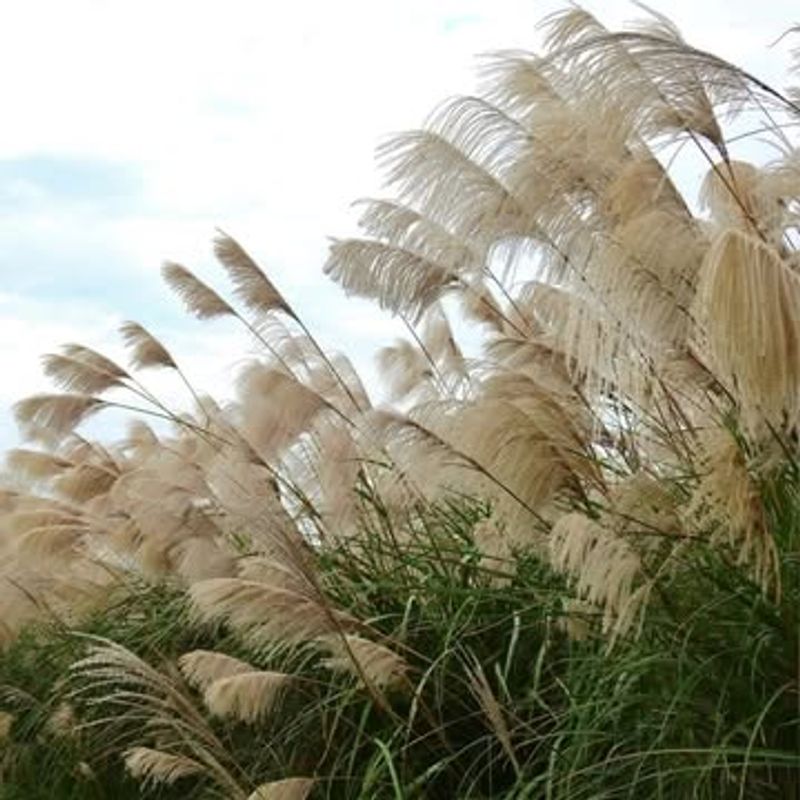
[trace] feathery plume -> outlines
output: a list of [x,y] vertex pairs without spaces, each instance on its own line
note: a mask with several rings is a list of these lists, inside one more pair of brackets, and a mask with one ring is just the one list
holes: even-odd
[[381,348],[376,355],[376,360],[382,376],[387,382],[391,399],[397,401],[408,398],[413,394],[434,397],[438,394],[432,380],[434,376],[433,366],[425,357],[421,350],[405,339],[398,339],[394,344]]
[[400,197],[411,206],[422,208],[427,216],[460,238],[478,237],[490,241],[503,235],[521,234],[529,231],[525,213],[518,200],[497,174],[500,161],[496,158],[494,164],[484,162],[481,148],[496,147],[496,136],[489,138],[490,145],[482,144],[480,136],[474,135],[475,126],[471,126],[465,146],[471,151],[474,142],[474,152],[465,152],[459,145],[437,131],[413,131],[396,135],[379,148],[378,159],[387,176],[387,182],[398,189]]
[[152,367],[177,368],[176,363],[169,352],[160,341],[151,334],[141,325],[134,321],[126,321],[120,326],[119,331],[126,346],[129,350],[131,363],[135,369],[140,369]]
[[608,185],[601,200],[611,220],[617,225],[623,224],[656,208],[680,218],[692,219],[685,202],[665,169],[656,158],[646,155],[632,157],[620,165],[620,169]]
[[261,784],[246,800],[306,800],[317,781],[312,778],[295,777]]
[[13,714],[4,711],[0,711],[0,744],[6,741],[9,737],[15,718]]
[[181,778],[188,776],[203,774],[205,770],[204,766],[195,760],[183,755],[176,755],[146,747],[133,747],[126,751],[123,756],[127,771],[135,778],[143,781],[144,785],[155,785],[162,784],[171,785]]
[[238,382],[239,394],[241,398],[241,433],[254,449],[268,459],[278,455],[301,433],[307,430],[311,422],[317,414],[330,406],[323,397],[290,375],[255,362],[242,372]]
[[288,303],[279,291],[255,262],[236,240],[221,232],[214,242],[214,252],[234,284],[234,293],[249,308],[260,313],[266,313],[273,310],[280,311],[295,319],[295,315]]
[[779,429],[787,417],[793,425],[800,417],[800,279],[775,248],[748,233],[730,227],[716,238],[703,265],[695,312],[720,376],[741,401],[745,424],[755,433],[767,422]]
[[78,719],[73,705],[65,701],[60,703],[50,715],[47,720],[46,727],[49,732],[58,737],[70,737],[75,735],[77,731]]
[[93,498],[103,495],[110,491],[121,473],[114,465],[101,465],[84,462],[65,470],[59,475],[54,477],[52,481],[52,487],[61,496],[75,503],[86,503]]
[[398,203],[382,200],[364,200],[359,203],[366,206],[358,222],[359,226],[369,237],[419,254],[451,268],[460,274],[479,272],[483,255],[472,246],[478,237],[467,240],[461,239],[442,226],[411,208]]
[[108,406],[107,402],[99,398],[82,394],[38,394],[17,402],[14,407],[15,418],[24,432],[31,437],[50,434],[56,437],[64,437],[70,433],[89,416]]
[[120,442],[119,446],[126,456],[132,459],[134,463],[145,458],[160,446],[160,440],[151,427],[144,421],[136,419],[129,422],[127,436]]
[[21,448],[15,448],[8,451],[6,455],[6,465],[11,472],[22,474],[27,479],[35,482],[51,478],[70,468],[74,463],[51,453]]
[[[546,40],[547,57],[557,69],[568,73],[576,90],[599,107],[612,102],[623,125],[643,136],[655,136],[689,130],[707,139],[725,153],[724,139],[706,86],[713,82],[701,80],[704,65],[709,72],[713,66],[708,62],[703,65],[670,22],[650,10],[651,20],[639,25],[641,32],[627,31],[622,35],[611,33],[589,13],[578,6],[550,16]],[[717,85],[730,87],[735,73],[726,81]],[[682,67],[676,71],[669,68],[678,64]],[[592,69],[581,69],[590,62]]]
[[131,378],[126,371],[112,360],[100,353],[90,348],[80,344],[70,343],[62,346],[62,350],[65,356],[82,361],[87,365],[99,371],[121,379]]
[[710,540],[726,545],[734,551],[737,563],[748,566],[757,582],[765,589],[780,590],[780,575],[776,543],[768,528],[766,513],[755,478],[751,473],[746,456],[740,445],[727,429],[715,428],[702,432],[698,441],[699,458],[701,477],[689,503],[682,511],[682,516],[688,527],[702,536],[710,536]]
[[649,591],[649,583],[639,583],[642,576],[641,557],[627,540],[581,513],[573,512],[560,517],[553,527],[550,539],[550,549],[553,566],[573,578],[578,594],[594,606],[603,609],[603,630],[612,634],[612,638],[626,634],[641,615]]
[[190,685],[202,691],[206,689],[208,685],[219,679],[254,671],[254,669],[250,664],[223,653],[205,650],[195,650],[181,656],[178,660],[178,665],[184,677]]
[[376,299],[382,308],[407,315],[413,320],[418,319],[427,307],[441,296],[446,290],[459,284],[458,276],[449,268],[408,250],[376,241],[363,239],[349,239],[332,243],[324,271],[343,287],[347,294]]
[[124,381],[131,378],[124,370],[105,357],[79,345],[64,345],[62,354],[48,354],[42,357],[44,374],[49,377],[61,388],[67,391],[85,394],[100,394],[112,388],[124,386]]
[[359,636],[349,634],[341,635],[336,634],[318,638],[319,643],[331,655],[322,662],[329,670],[348,672],[361,679],[366,679],[371,685],[380,689],[396,686],[404,681],[408,668],[407,662],[389,648]]
[[199,319],[209,319],[224,316],[236,316],[234,309],[212,289],[196,277],[190,270],[179,264],[172,262],[166,262],[162,268],[162,274],[167,284],[181,299],[189,312]]
[[261,556],[250,556],[239,560],[238,565],[238,576],[245,580],[260,582],[278,588],[285,589],[302,594],[308,592],[311,588],[307,579],[302,571],[289,565],[290,561],[285,560],[281,562],[275,559]]
[[291,675],[269,671],[250,671],[219,678],[210,683],[204,690],[203,697],[205,705],[213,715],[224,718],[232,718],[249,723],[255,723],[268,714],[278,701],[281,694],[293,679]]
[[47,524],[31,528],[18,540],[17,549],[20,554],[44,560],[49,559],[64,559],[75,558],[78,554],[80,545],[87,533],[86,527],[82,523],[74,523],[60,524]]
[[188,593],[193,605],[203,620],[227,619],[233,627],[240,630],[253,640],[260,641],[266,640],[297,644],[313,640],[331,632],[335,625],[348,622],[346,615],[322,607],[320,603],[298,592],[269,586],[262,583],[236,578],[219,578],[201,581],[192,585]]
[[199,526],[190,521],[186,528],[194,534],[184,537],[170,550],[170,557],[176,573],[189,582],[219,577],[230,577],[236,573],[234,552],[217,533],[216,524],[204,515],[198,518],[202,521]]
[[511,762],[519,774],[520,767],[513,747],[511,734],[507,724],[503,710],[492,689],[480,663],[476,660],[473,665],[466,668],[470,690],[479,703],[486,719],[491,729]]

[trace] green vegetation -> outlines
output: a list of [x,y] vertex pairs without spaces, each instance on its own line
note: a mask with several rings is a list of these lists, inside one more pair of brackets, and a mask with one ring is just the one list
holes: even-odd
[[[253,724],[217,719],[208,721],[224,748],[232,770],[255,785],[290,774],[318,774],[316,796],[328,798],[739,797],[791,797],[797,788],[800,754],[796,683],[799,569],[796,556],[784,560],[789,591],[776,604],[706,547],[690,554],[682,579],[662,586],[669,602],[652,602],[642,634],[609,650],[603,637],[571,640],[564,629],[567,592],[562,580],[533,557],[520,558],[513,577],[480,568],[471,533],[476,511],[452,508],[432,513],[424,537],[398,550],[376,536],[365,549],[336,548],[320,562],[320,574],[332,604],[350,611],[396,647],[407,665],[403,678],[377,704],[346,676],[332,677],[314,649],[255,645],[222,629],[193,621],[178,587],[138,585],[81,627],[87,637],[52,624],[25,631],[7,651],[2,662],[3,704],[17,714],[5,758],[2,797],[136,797],[140,789],[123,771],[119,753],[142,739],[142,723],[151,712],[142,700],[114,696],[132,685],[124,675],[100,688],[92,669],[69,671],[89,644],[102,647],[111,638],[175,681],[199,714],[203,712],[202,697],[182,683],[174,661],[187,650],[212,649],[236,656],[257,668],[289,673],[296,680],[267,717]],[[154,791],[155,797],[215,796],[208,779],[187,777]],[[162,721],[181,749],[193,750],[175,720]],[[794,474],[782,489],[798,489]]]

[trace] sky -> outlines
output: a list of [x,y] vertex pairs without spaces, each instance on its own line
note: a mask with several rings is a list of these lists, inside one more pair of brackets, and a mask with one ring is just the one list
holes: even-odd
[[[188,317],[160,280],[160,265],[167,259],[183,263],[221,289],[226,284],[210,253],[217,226],[236,237],[258,260],[323,342],[349,353],[371,387],[377,384],[370,354],[400,332],[398,324],[366,302],[347,299],[322,273],[329,237],[353,232],[353,199],[380,194],[380,178],[373,161],[375,147],[389,133],[419,126],[439,100],[475,89],[476,55],[495,49],[536,48],[538,20],[564,4],[545,0],[310,0],[300,2],[172,0],[29,0],[8,5],[0,32],[3,118],[0,140],[0,452],[19,442],[9,406],[23,396],[48,389],[40,373],[40,356],[67,342],[81,342],[123,359],[116,329],[123,320],[136,319],[157,334],[173,351],[194,383],[220,397],[230,397],[237,367],[251,351],[249,343],[231,322],[201,323]],[[782,86],[788,45],[770,46],[800,15],[787,0],[652,0],[651,6],[673,18],[690,43],[723,56]],[[640,14],[631,2],[600,0],[583,3],[611,27]],[[164,375],[152,374],[148,383],[178,403],[186,400]],[[101,435],[116,423],[104,421],[97,430]]]

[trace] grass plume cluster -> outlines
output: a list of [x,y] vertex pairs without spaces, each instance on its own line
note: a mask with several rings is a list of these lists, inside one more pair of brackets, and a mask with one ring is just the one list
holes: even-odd
[[[366,297],[403,319],[410,335],[379,352],[393,404],[377,406],[346,356],[325,350],[289,300],[238,242],[220,231],[213,249],[231,286],[230,298],[175,262],[164,265],[165,282],[200,321],[234,318],[248,331],[259,354],[241,372],[235,401],[224,405],[197,389],[158,336],[134,321],[120,327],[130,366],[73,343],[43,361],[58,391],[21,400],[15,411],[30,444],[6,457],[21,489],[0,492],[0,799],[186,797],[245,800],[390,799],[788,798],[800,791],[800,361],[798,90],[777,91],[734,65],[689,46],[668,20],[650,11],[642,23],[616,33],[576,6],[547,19],[543,53],[501,52],[486,58],[480,93],[445,102],[420,130],[395,135],[378,150],[391,198],[361,202],[361,237],[334,241],[324,271],[350,294]],[[95,442],[80,434],[81,422],[109,407],[136,414],[122,441]],[[174,407],[147,388],[142,372],[168,370],[187,388],[188,409]],[[686,175],[699,163],[706,176],[691,196]],[[757,158],[756,135],[769,143],[772,162]]]

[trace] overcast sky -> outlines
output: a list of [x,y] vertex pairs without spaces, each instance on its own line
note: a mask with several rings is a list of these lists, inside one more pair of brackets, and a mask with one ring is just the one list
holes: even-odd
[[[7,5],[0,36],[3,118],[0,139],[0,450],[17,442],[9,404],[46,386],[39,374],[39,355],[75,340],[121,355],[114,329],[130,317],[150,327],[172,347],[196,382],[219,395],[229,394],[236,361],[247,355],[247,344],[228,323],[202,324],[188,318],[160,282],[159,267],[163,259],[179,260],[222,287],[208,246],[217,225],[237,237],[260,261],[325,342],[349,352],[369,377],[371,352],[396,332],[393,322],[366,303],[347,300],[322,274],[327,237],[352,230],[351,200],[377,192],[380,183],[372,161],[375,146],[385,134],[419,125],[438,99],[474,88],[475,55],[486,50],[536,46],[535,23],[562,3],[513,0],[321,0],[300,2],[169,0],[28,0]],[[716,52],[782,84],[788,46],[769,46],[800,14],[785,0],[653,0],[652,6],[673,17],[691,43]],[[584,4],[612,26],[638,14],[631,3],[598,0]]]

